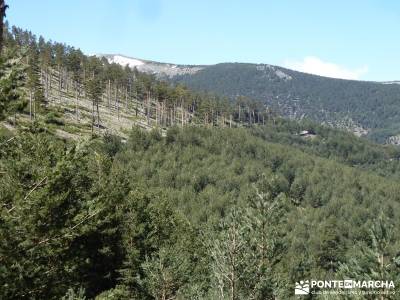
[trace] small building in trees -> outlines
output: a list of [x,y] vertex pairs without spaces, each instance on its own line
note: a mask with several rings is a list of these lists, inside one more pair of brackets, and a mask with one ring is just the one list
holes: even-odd
[[304,130],[300,132],[299,135],[300,136],[306,138],[312,138],[316,137],[316,135],[314,131],[315,130]]

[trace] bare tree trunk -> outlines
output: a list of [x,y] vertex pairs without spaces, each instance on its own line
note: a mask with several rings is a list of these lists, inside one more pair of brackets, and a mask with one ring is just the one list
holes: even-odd
[[61,68],[59,65],[58,69],[59,71],[59,83],[58,90],[59,96],[58,94],[59,98],[59,103],[61,103],[62,99],[61,93],[62,85]]
[[173,103],[173,106],[172,104],[170,111],[171,109],[170,116],[171,120],[169,121],[171,121],[171,125],[175,125],[176,124],[175,111],[175,103]]
[[164,112],[165,102],[161,102],[160,113],[160,122],[161,126],[164,126]]
[[117,100],[117,96],[119,95],[117,95],[118,91],[117,89],[117,85],[115,82],[114,87],[114,108],[116,109]]
[[51,95],[50,94],[51,90],[50,92],[50,82],[49,82],[51,79],[51,75],[49,71],[49,68],[46,68],[46,102],[49,102],[50,100]]
[[29,104],[29,113],[30,119],[32,122],[32,91],[30,91]]
[[79,90],[78,92],[79,88],[77,83],[76,88],[76,96],[75,107],[76,117],[76,121],[79,121],[79,112],[78,108],[79,94]]
[[108,80],[108,102],[107,102],[109,110],[111,109],[110,104],[111,106],[111,82],[112,81]]
[[157,126],[158,124],[158,103],[156,99],[155,106],[155,120]]
[[149,126],[150,122],[150,91],[148,91],[147,104],[147,123]]
[[33,119],[36,120],[36,101],[34,97],[33,98]]
[[[83,70],[83,82],[82,80],[83,83],[86,82],[86,70],[84,65]],[[84,99],[86,97],[86,93],[84,88],[83,90],[83,95]]]
[[178,104],[174,103],[173,115],[174,119],[174,124],[178,123],[177,122],[177,105]]
[[125,90],[125,99],[126,109],[128,109],[128,90],[126,85]]
[[181,125],[183,128],[184,124],[184,113],[183,104],[181,100]]
[[49,73],[49,88],[48,86],[49,92],[49,96],[51,99],[52,95],[51,91],[52,87],[52,72],[50,68]]
[[231,272],[230,276],[231,294],[231,300],[235,300],[236,299],[235,288],[236,290],[235,283],[236,279],[235,272],[236,256],[235,258],[236,244],[236,237],[234,233],[233,236],[233,242],[231,254]]
[[69,89],[69,80],[67,71],[65,71],[64,74],[65,77],[64,77],[66,92],[68,95]]
[[129,81],[129,89],[128,93],[129,101],[131,104],[131,108],[133,107],[134,101],[132,93],[132,83],[133,82]]
[[118,98],[119,94],[118,85],[115,85],[114,96],[115,100],[114,98],[115,104],[113,105],[115,105],[117,112],[118,121],[120,116],[119,114],[119,100]]
[[120,108],[118,95],[119,93],[118,86],[117,89],[116,95],[117,95],[116,99],[117,111],[117,115],[119,121],[120,118]]
[[99,130],[100,127],[100,122],[99,107],[99,102],[97,99],[96,103],[97,119],[97,126]]
[[95,101],[96,100],[92,99],[92,115],[91,130],[91,134],[93,138],[94,134],[94,128],[95,118],[94,113],[95,105]]
[[47,72],[43,69],[41,69],[41,76],[42,80],[41,82],[43,83],[44,87],[44,94],[45,100],[47,103],[48,97],[48,77]]

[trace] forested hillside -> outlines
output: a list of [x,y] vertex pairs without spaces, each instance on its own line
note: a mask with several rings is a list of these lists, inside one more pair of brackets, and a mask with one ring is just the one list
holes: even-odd
[[355,169],[333,161],[317,157],[283,144],[268,142],[246,129],[212,129],[188,127],[183,129],[171,128],[163,138],[158,131],[147,132],[137,129],[132,131],[126,144],[111,136],[77,145],[64,142],[37,129],[1,140],[0,176],[0,192],[2,204],[0,235],[3,242],[0,247],[2,294],[3,299],[58,298],[67,294],[66,299],[82,299],[83,295],[100,299],[209,299],[247,299],[292,298],[294,281],[310,277],[327,278],[389,278],[399,284],[399,181]]
[[352,131],[360,135],[365,135],[373,140],[383,143],[398,140],[390,136],[397,136],[400,132],[400,85],[394,83],[390,84],[336,79],[307,74],[275,66],[237,63],[225,63],[206,67],[194,74],[177,76],[173,80],[183,83],[191,88],[213,92],[235,99],[241,95],[261,100],[262,102],[278,111],[285,116],[296,119],[308,118],[317,122]]
[[18,80],[13,80],[14,84],[21,84],[19,105],[14,105],[17,101],[7,107],[6,102],[0,112],[9,112],[5,125],[9,127],[26,126],[34,122],[45,122],[50,130],[61,136],[76,138],[83,134],[88,135],[102,134],[106,132],[126,136],[126,132],[134,125],[147,129],[155,127],[164,128],[176,125],[184,126],[188,124],[212,126],[236,127],[264,123],[275,116],[271,110],[261,103],[247,99],[236,104],[229,102],[227,98],[205,93],[193,92],[181,85],[173,85],[164,81],[157,80],[155,76],[139,72],[134,69],[114,63],[110,64],[106,58],[85,55],[78,49],[58,42],[47,41],[42,37],[38,38],[30,32],[13,26],[5,31],[5,58],[4,73],[13,71],[12,76],[19,76]]
[[[326,279],[393,280],[398,294],[400,283],[400,149],[389,145],[379,145],[344,132],[307,121],[292,121],[281,118],[268,106],[245,97],[237,97],[236,102],[211,94],[194,92],[183,86],[160,81],[154,77],[94,56],[86,56],[76,48],[34,37],[32,33],[13,27],[5,30],[4,48],[0,55],[0,298],[5,299],[249,299],[294,299],[294,282],[311,278]],[[310,299],[326,299],[324,295],[310,295]],[[396,299],[397,295],[387,294],[385,299]],[[366,295],[364,299],[375,299],[373,295]]]

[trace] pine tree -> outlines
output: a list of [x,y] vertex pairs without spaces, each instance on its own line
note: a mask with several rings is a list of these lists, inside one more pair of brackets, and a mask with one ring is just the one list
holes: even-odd
[[27,79],[27,85],[29,92],[29,100],[30,116],[32,120],[36,118],[36,110],[41,108],[41,104],[43,104],[45,100],[43,86],[41,80],[41,72],[39,64],[39,58],[38,51],[35,45],[31,45],[31,48],[29,52],[28,57]]
[[85,84],[85,89],[88,96],[91,101],[92,99],[92,118],[91,127],[92,137],[94,134],[94,127],[96,122],[95,111],[97,114],[97,127],[101,126],[100,125],[99,103],[101,99],[103,93],[104,87],[101,61],[100,61],[95,57],[91,57],[88,62],[87,68],[89,73],[86,79]]
[[[398,293],[398,288],[400,284],[400,256],[398,252],[398,240],[394,234],[395,232],[391,221],[381,211],[377,218],[373,223],[369,233],[369,240],[368,245],[361,243],[357,244],[349,254],[347,262],[341,264],[339,268],[339,274],[347,278],[359,280],[393,281],[396,288],[396,293]],[[379,299],[397,299],[396,295],[381,295]],[[371,296],[371,299],[375,299],[375,296]]]
[[8,7],[8,5],[6,5],[4,0],[0,0],[0,56],[2,55],[3,43],[4,31],[3,33],[4,23],[4,19],[6,15],[6,10]]
[[260,180],[254,187],[255,191],[249,200],[250,204],[246,212],[246,222],[249,226],[248,241],[248,245],[251,250],[246,252],[246,267],[242,272],[246,274],[244,282],[245,289],[248,291],[247,297],[250,299],[262,299],[271,298],[276,287],[276,283],[272,281],[273,273],[272,269],[278,260],[283,249],[282,245],[283,235],[279,228],[284,225],[284,208],[287,202],[286,196],[279,190],[278,176],[272,176],[269,178],[263,175]]
[[209,253],[211,260],[211,267],[220,299],[227,299],[234,300],[242,298],[240,288],[244,275],[243,270],[245,267],[245,262],[246,252],[248,249],[247,239],[248,229],[245,224],[243,218],[244,212],[234,207],[229,214],[220,222],[218,230],[219,232],[211,238],[208,245]]
[[0,58],[0,120],[10,115],[14,117],[14,125],[16,122],[16,114],[23,111],[27,104],[24,95],[25,94],[23,88],[24,84],[24,80],[25,68],[21,61],[22,61],[22,57],[9,57],[4,60],[6,61],[1,61],[4,58]]

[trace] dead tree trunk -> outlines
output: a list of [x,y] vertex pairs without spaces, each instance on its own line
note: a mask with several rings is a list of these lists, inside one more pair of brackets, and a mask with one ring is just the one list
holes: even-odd
[[33,97],[32,101],[33,99],[32,105],[33,103],[33,120],[36,120],[36,100],[34,96],[34,94],[31,96],[33,96],[32,99]]
[[52,72],[50,68],[49,71],[49,84],[48,88],[49,92],[48,94],[50,99],[52,98]]
[[111,82],[112,81],[108,80],[108,99],[107,101],[109,102],[107,102],[109,110],[111,109],[110,104],[111,106]]
[[119,97],[118,99],[119,92],[118,87],[116,87],[117,91],[116,92],[116,96],[117,94],[116,98],[117,114],[118,121],[120,118],[120,112]]
[[31,122],[32,120],[32,109],[33,111],[32,103],[33,99],[32,98],[32,91],[30,91],[29,104],[29,114]]
[[77,83],[76,88],[76,98],[75,105],[76,119],[77,123],[79,120],[79,112],[78,108],[79,94],[79,88]]
[[125,104],[127,110],[128,108],[128,90],[126,85],[125,90]]
[[181,107],[180,105],[181,111],[181,125],[183,128],[184,124],[184,113],[183,104],[181,100]]
[[159,121],[158,118],[158,110],[159,104],[156,100],[155,105],[155,120],[157,126]]
[[61,103],[62,99],[61,91],[62,89],[62,81],[61,68],[62,67],[58,66],[59,76],[58,95],[59,93],[58,97],[59,95],[59,103]]
[[100,121],[99,106],[99,102],[97,99],[96,104],[97,120],[97,126],[99,130],[100,127]]
[[94,113],[95,107],[95,101],[96,100],[92,99],[92,115],[91,130],[91,134],[93,138],[94,134],[94,129],[95,117]]
[[150,91],[148,91],[147,96],[148,94],[147,99],[147,110],[146,108],[147,116],[147,123],[149,126],[150,122]]

